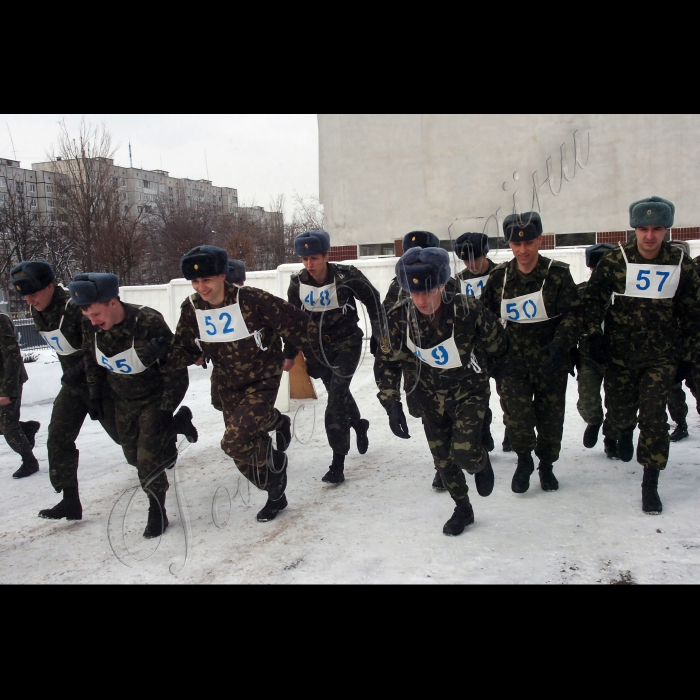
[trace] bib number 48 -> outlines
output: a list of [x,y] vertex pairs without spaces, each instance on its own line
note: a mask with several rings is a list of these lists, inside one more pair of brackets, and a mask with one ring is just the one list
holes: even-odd
[[[646,291],[651,285],[651,280],[649,276],[652,271],[642,269],[638,271],[637,282],[638,280],[636,287],[641,291]],[[656,275],[661,279],[657,279],[658,285],[657,292],[662,292],[664,285],[670,274],[669,272],[661,271],[656,270]]]
[[307,306],[314,307],[317,302],[323,307],[329,306],[331,302],[330,291],[326,289],[319,294],[318,299],[315,299],[313,290],[309,292],[305,298],[304,302]]

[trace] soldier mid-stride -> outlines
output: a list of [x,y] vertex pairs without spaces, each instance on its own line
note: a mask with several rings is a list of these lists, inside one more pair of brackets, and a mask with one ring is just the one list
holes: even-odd
[[[53,519],[82,520],[82,506],[79,495],[78,474],[79,453],[76,442],[86,416],[95,414],[90,404],[83,360],[83,316],[80,308],[73,303],[67,290],[56,283],[54,270],[46,260],[24,261],[10,271],[12,284],[30,307],[36,330],[57,354],[63,373],[61,388],[54,401],[48,431],[47,446],[50,481],[56,493],[62,493],[62,499],[55,507],[39,511],[39,517]],[[102,425],[110,437],[118,443],[111,391],[106,386],[101,398]]]
[[[76,276],[69,286],[71,298],[84,314],[82,334],[85,366],[88,384],[90,417],[94,419],[104,419],[103,386],[106,380],[114,397],[115,417],[118,439],[128,463],[137,468],[140,484],[149,499],[148,521],[143,536],[149,538],[160,536],[169,524],[165,507],[166,494],[169,484],[164,469],[173,467],[177,458],[176,429],[173,413],[187,392],[189,381],[187,369],[162,373],[158,362],[150,362],[145,352],[150,340],[171,339],[173,335],[159,311],[122,302],[119,298],[119,283],[116,275],[105,273],[83,273]],[[186,423],[192,417],[187,408]]]
[[491,358],[492,372],[497,373],[507,360],[508,339],[496,317],[474,298],[458,294],[447,304],[443,299],[445,286],[450,277],[449,254],[441,248],[411,248],[397,263],[396,270],[399,283],[412,300],[393,309],[388,315],[389,343],[377,356],[374,369],[380,400],[388,415],[391,430],[396,436],[406,439],[410,437],[401,403],[400,385],[403,365],[411,359],[419,365],[416,371],[415,400],[422,405],[422,421],[435,466],[456,505],[453,514],[443,527],[443,534],[454,536],[461,534],[467,526],[475,521],[463,470],[474,475],[477,492],[482,496],[489,496],[494,487],[494,476],[488,453],[482,444],[481,433],[489,398],[489,377],[484,369],[486,362],[477,356],[486,354]]
[[[578,348],[572,351],[577,371],[578,394],[577,409],[580,415],[587,424],[583,437],[583,445],[587,448],[593,448],[597,443],[601,425],[603,429],[604,443],[604,452],[609,459],[618,459],[615,439],[612,434],[609,422],[605,417],[601,395],[601,391],[606,367],[594,361],[590,355],[588,337],[585,333],[580,337]],[[614,248],[612,244],[602,243],[587,247],[585,253],[586,265],[592,273],[600,260],[604,255]],[[583,300],[588,281],[578,284],[579,297]]]
[[568,265],[540,255],[542,224],[539,213],[530,212],[520,215],[509,215],[503,222],[504,235],[515,256],[512,261],[497,266],[491,274],[481,298],[486,308],[498,315],[505,324],[516,371],[509,372],[501,381],[501,399],[505,403],[508,434],[518,460],[511,486],[513,493],[523,493],[528,490],[530,477],[534,470],[532,450],[540,460],[538,469],[541,487],[544,491],[556,491],[559,485],[553,471],[553,464],[559,459],[563,429],[568,374],[571,370],[570,349],[576,345],[580,334],[580,300]]
[[[285,452],[291,440],[291,421],[274,407],[283,370],[282,339],[297,346],[307,347],[307,320],[304,314],[286,302],[264,291],[227,282],[228,260],[226,251],[215,246],[204,245],[191,250],[181,259],[181,272],[197,292],[183,302],[172,348],[163,349],[168,356],[165,372],[177,372],[198,361],[202,354],[198,340],[216,368],[216,385],[214,392],[222,406],[226,431],[221,442],[222,450],[233,459],[238,470],[257,487],[267,491],[267,502],[257,516],[259,522],[271,521],[288,505],[285,493],[287,481],[287,456]],[[276,431],[276,450],[268,435]]]
[[0,312],[0,435],[4,435],[9,447],[22,457],[22,465],[12,474],[15,479],[27,477],[39,471],[39,465],[33,453],[35,437],[40,425],[37,421],[20,422],[20,411],[23,385],[28,378],[12,321],[8,315]]
[[677,383],[691,374],[697,357],[700,334],[700,281],[692,261],[680,250],[663,241],[673,223],[675,206],[658,196],[633,203],[630,207],[630,224],[636,234],[635,240],[607,254],[599,263],[588,284],[585,295],[585,329],[589,336],[591,358],[601,364],[606,364],[605,389],[608,405],[608,418],[617,442],[617,450],[621,461],[630,462],[634,456],[633,433],[638,422],[640,432],[637,448],[637,460],[644,468],[642,484],[642,508],[645,513],[658,514],[663,510],[658,493],[659,472],[666,467],[669,451],[669,436],[666,410],[669,392],[675,376]]
[[[358,407],[350,391],[350,384],[362,356],[363,332],[359,327],[358,300],[365,305],[372,327],[372,336],[378,336],[379,320],[379,294],[362,272],[349,265],[329,263],[330,239],[328,232],[313,229],[300,235],[294,241],[295,252],[301,259],[305,269],[292,277],[288,291],[289,303],[309,314],[309,326],[318,329],[318,343],[310,353],[304,352],[309,376],[323,381],[328,393],[328,400],[325,416],[325,429],[333,455],[329,471],[321,478],[324,482],[338,484],[343,482],[345,458],[350,448],[350,428],[355,429],[358,453],[367,453],[369,421],[362,418]],[[286,344],[284,352],[286,372],[292,368],[298,349],[292,344]]]
[[[417,369],[419,365],[413,356],[408,356],[402,368],[404,390],[406,394],[406,403],[410,415],[416,418],[423,418],[423,407],[414,389],[417,382]],[[398,278],[394,277],[390,283],[387,293],[383,301],[384,313],[388,315],[394,310],[400,307],[409,308],[410,293],[404,292],[398,282]],[[426,248],[440,248],[440,239],[432,232],[416,230],[410,232],[404,236],[402,243],[403,253],[415,247]],[[442,300],[450,304],[459,292],[459,285],[451,276],[445,286]],[[446,490],[439,471],[436,467],[432,482],[432,488],[441,492]],[[371,342],[371,351],[375,358],[375,365],[377,354],[377,339],[372,335]]]

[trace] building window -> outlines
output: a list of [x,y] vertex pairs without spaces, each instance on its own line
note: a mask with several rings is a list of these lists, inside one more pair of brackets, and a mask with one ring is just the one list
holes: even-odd
[[127,183],[125,178],[122,178],[121,181],[121,187],[126,187]]
[[53,185],[50,184],[46,184],[45,189],[47,195],[49,194],[53,194]]
[[160,184],[159,187],[159,191],[164,193],[166,188],[164,184]]
[[138,189],[142,189],[142,186],[143,184],[141,180],[136,180],[136,188]]
[[4,204],[6,200],[6,194],[2,193],[1,195],[0,193],[0,203],[2,203]]
[[48,215],[48,219],[51,223],[55,222],[56,218],[54,213],[49,213]]
[[173,188],[171,187],[168,188],[169,192],[169,194],[172,198],[173,194]]
[[32,198],[31,201],[31,208],[36,208],[37,206],[37,200],[36,198]]
[[155,195],[151,194],[145,194],[144,196],[144,200],[148,202],[152,202],[155,201]]
[[28,183],[28,189],[29,193],[34,194],[36,193],[36,185],[33,183]]
[[124,205],[123,209],[125,214],[128,213],[129,209],[129,207],[128,205]]
[[141,198],[142,196],[140,192],[139,191],[136,195],[136,197],[137,201],[141,201]]
[[47,204],[48,208],[54,208],[55,204],[54,205],[54,200],[49,198],[48,200],[47,198]]
[[571,233],[555,234],[555,247],[578,246],[590,246],[596,243],[596,232],[588,232],[586,233]]
[[140,206],[138,208],[138,212],[140,215],[143,211],[143,208],[144,207]]
[[7,183],[6,178],[5,176],[0,176],[0,188],[5,188],[7,187]]
[[127,199],[128,194],[125,192],[124,191],[121,195],[121,197],[122,201],[126,201]]

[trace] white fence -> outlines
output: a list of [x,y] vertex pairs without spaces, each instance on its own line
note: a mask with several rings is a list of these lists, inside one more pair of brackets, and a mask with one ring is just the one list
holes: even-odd
[[[120,292],[121,299],[125,302],[149,306],[161,312],[171,329],[175,330],[180,313],[180,305],[193,291],[191,283],[183,279],[174,279],[169,284],[157,285],[121,287]],[[275,270],[248,272],[246,284],[269,292],[286,300],[288,287],[292,274],[302,269],[302,264],[283,264]],[[394,276],[397,258],[392,257],[344,261],[360,269],[380,293],[384,297]],[[574,247],[543,251],[543,255],[569,264],[575,282],[580,283],[588,278],[588,270],[585,264],[585,247]],[[509,249],[489,252],[489,258],[498,263],[511,259],[512,255]],[[689,241],[692,257],[700,256],[700,241]],[[463,263],[452,255],[454,272],[463,269]]]

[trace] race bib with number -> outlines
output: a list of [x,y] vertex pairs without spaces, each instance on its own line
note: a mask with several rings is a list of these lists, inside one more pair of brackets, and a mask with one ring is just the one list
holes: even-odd
[[239,304],[233,304],[222,308],[205,310],[195,309],[199,330],[201,342],[229,342],[241,340],[251,337],[242,315]]
[[488,279],[490,275],[487,275],[466,280],[461,279],[461,290],[463,294],[473,296],[476,298],[480,298]]
[[300,282],[300,289],[299,294],[304,308],[309,311],[318,312],[339,308],[335,283],[330,284],[323,287],[313,287]]
[[107,370],[115,374],[126,375],[139,374],[147,369],[138,356],[133,346],[127,350],[112,357],[107,357],[102,353],[97,344],[97,335],[95,338],[95,353],[98,364]]
[[681,265],[649,265],[628,263],[627,268],[625,296],[658,299],[674,298],[680,281]]
[[64,356],[74,354],[80,350],[72,347],[59,328],[59,329],[52,331],[40,331],[40,334],[51,348],[58,354]]
[[548,316],[545,308],[542,291],[541,290],[536,293],[525,295],[511,299],[502,299],[501,306],[501,318],[508,322],[525,323],[531,323],[540,322],[548,320]]
[[419,348],[412,342],[407,327],[407,346],[421,361],[430,366],[437,369],[452,369],[462,367],[462,361],[453,336],[443,343],[431,348]]

